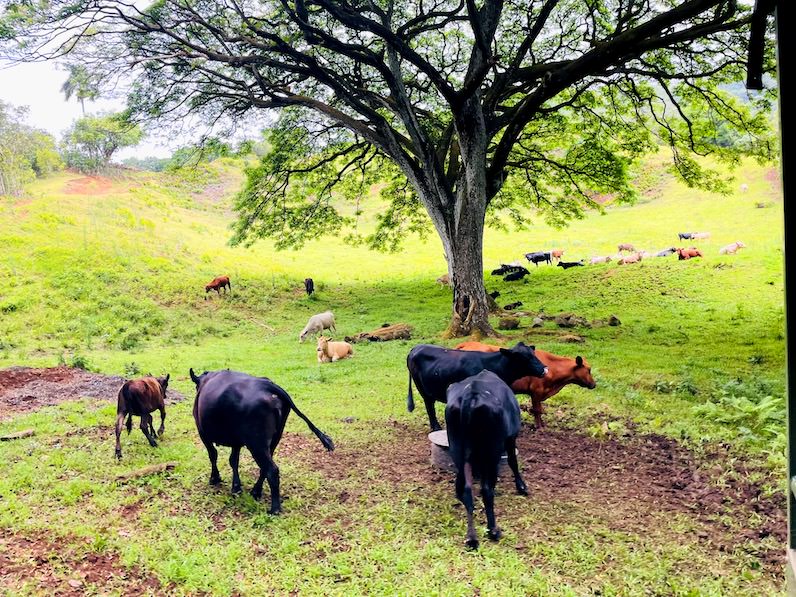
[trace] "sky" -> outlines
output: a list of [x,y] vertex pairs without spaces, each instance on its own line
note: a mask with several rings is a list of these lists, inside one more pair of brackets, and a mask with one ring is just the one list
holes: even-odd
[[[27,124],[51,133],[59,140],[65,130],[69,128],[73,121],[82,116],[80,104],[74,97],[67,103],[60,89],[68,74],[52,62],[21,64],[12,64],[0,60],[0,100],[15,106],[27,106],[29,110]],[[129,157],[167,157],[183,143],[153,138],[151,135],[134,148],[128,148],[119,152],[116,158],[121,159]],[[118,111],[124,108],[124,100],[120,99],[101,99],[95,102],[86,102],[87,113],[95,113],[103,111]]]

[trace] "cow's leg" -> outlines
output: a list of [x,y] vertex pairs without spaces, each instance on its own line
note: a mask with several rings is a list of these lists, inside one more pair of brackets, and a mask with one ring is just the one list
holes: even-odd
[[241,483],[239,475],[239,459],[241,448],[240,446],[232,446],[229,458],[229,463],[232,470],[232,494],[240,494],[242,491]]
[[271,493],[271,506],[267,513],[272,514],[280,514],[281,507],[279,470],[273,461],[270,453],[266,447],[255,449],[250,448],[252,455],[260,468],[260,474],[258,479],[251,491],[251,495],[256,499],[260,499],[264,480],[267,479]]
[[532,398],[532,411],[534,415],[535,422],[535,426],[537,430],[541,430],[543,426],[542,416],[542,405],[541,401],[534,398]]
[[477,549],[479,545],[479,541],[474,527],[473,516],[474,507],[472,490],[473,480],[472,468],[470,462],[464,462],[463,473],[464,481],[461,500],[465,507],[467,515],[467,526],[466,545],[470,548]]
[[117,459],[121,459],[122,453],[120,441],[120,437],[126,416],[124,412],[117,413],[115,428],[116,443],[115,448],[115,455]]
[[505,446],[508,464],[513,474],[517,492],[522,495],[528,495],[528,489],[520,473],[516,453],[516,437],[506,438]]
[[496,524],[494,510],[494,497],[497,473],[497,465],[492,472],[483,475],[481,486],[481,494],[483,501],[487,518],[488,537],[494,541],[500,540],[502,533]]
[[428,416],[430,425],[432,431],[436,431],[442,429],[438,421],[436,416],[435,405],[435,400],[427,398],[424,395],[423,397]]
[[150,432],[152,418],[150,414],[146,413],[141,415],[140,427],[142,431],[152,447],[156,447],[157,443],[154,437]]
[[203,443],[206,447],[211,465],[211,473],[209,481],[209,485],[217,485],[221,483],[221,479],[217,464],[218,452],[212,442],[205,440],[205,438],[201,438]]
[[158,436],[162,436],[165,431],[165,426],[164,422],[166,417],[165,406],[160,406],[159,409],[160,413],[161,423],[157,434]]

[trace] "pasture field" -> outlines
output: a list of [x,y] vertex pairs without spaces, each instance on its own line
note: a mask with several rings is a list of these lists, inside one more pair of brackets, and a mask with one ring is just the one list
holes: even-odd
[[[686,188],[663,173],[661,157],[647,163],[650,190],[637,205],[607,208],[558,231],[534,217],[525,231],[489,231],[484,245],[487,289],[500,291],[499,304],[523,301],[522,311],[571,312],[591,320],[617,315],[622,325],[569,330],[586,338],[583,344],[563,343],[556,325],[507,333],[507,342],[522,339],[554,353],[586,356],[599,385],[595,390],[569,387],[547,402],[546,430],[535,432],[527,412],[518,450],[530,497],[515,496],[510,478],[499,481],[495,511],[505,539],[472,552],[464,550],[465,516],[455,501],[451,475],[431,469],[422,401],[414,413],[406,413],[406,353],[416,342],[455,344],[439,336],[449,320],[450,292],[433,281],[446,270],[439,242],[409,239],[401,254],[381,254],[326,238],[295,252],[275,252],[266,240],[250,248],[228,247],[231,193],[241,177],[237,164],[226,160],[181,176],[127,173],[112,180],[65,173],[32,185],[22,198],[0,198],[0,367],[76,365],[110,375],[172,374],[172,387],[187,399],[170,404],[160,447],[150,448],[137,428],[122,439],[123,461],[113,459],[115,395],[66,402],[23,414],[0,413],[0,435],[33,428],[35,436],[0,444],[0,592],[19,594],[596,595],[775,595],[784,593],[784,322],[781,194],[774,169],[746,162],[734,173],[750,190],[724,197]],[[208,487],[209,463],[192,421],[190,367],[200,372],[227,367],[273,378],[338,446],[328,454],[294,414],[276,454],[285,498],[282,517],[268,516],[267,503],[230,495],[226,448],[220,449],[221,488]],[[650,259],[633,266],[534,267],[524,282],[505,283],[487,271],[532,250],[563,248],[566,261],[614,253],[620,241],[653,251],[678,245],[677,231],[710,230],[703,260]],[[297,336],[310,314],[334,310],[340,337],[402,321],[414,327],[413,340],[355,345],[353,359],[318,366],[314,343],[299,344]],[[123,481],[117,475],[166,461],[178,462],[174,471]],[[204,297],[204,284],[223,273],[232,277],[232,294]],[[240,470],[245,490],[253,484],[257,468],[245,450]],[[719,248],[739,239],[748,246],[733,256],[719,256]],[[305,297],[301,280],[313,277],[317,295]],[[479,531],[485,527],[483,511],[476,511]]]

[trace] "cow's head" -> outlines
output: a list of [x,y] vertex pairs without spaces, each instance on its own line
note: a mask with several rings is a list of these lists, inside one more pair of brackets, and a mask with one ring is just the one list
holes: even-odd
[[501,354],[508,358],[510,365],[510,373],[515,380],[526,376],[539,377],[544,377],[547,373],[547,368],[535,355],[535,346],[527,346],[523,342],[519,342],[513,348],[500,348]]
[[325,354],[327,352],[328,344],[331,338],[326,337],[321,335],[318,339],[316,352]]
[[160,377],[156,378],[157,381],[161,388],[163,396],[165,397],[170,377],[170,374],[168,374],[164,377]]
[[575,360],[575,365],[573,369],[573,376],[574,378],[573,383],[585,388],[592,389],[596,388],[596,382],[591,374],[591,367],[581,356],[577,356]]

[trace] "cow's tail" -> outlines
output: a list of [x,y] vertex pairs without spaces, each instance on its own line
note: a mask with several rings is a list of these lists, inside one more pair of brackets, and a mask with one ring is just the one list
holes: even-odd
[[282,392],[282,396],[286,399],[292,410],[307,424],[309,428],[318,438],[324,447],[329,451],[334,451],[334,444],[331,438],[316,427],[297,407],[287,392]]
[[413,398],[412,385],[412,379],[411,370],[409,370],[408,389],[407,404],[407,408],[408,412],[412,412],[414,410],[415,406]]

